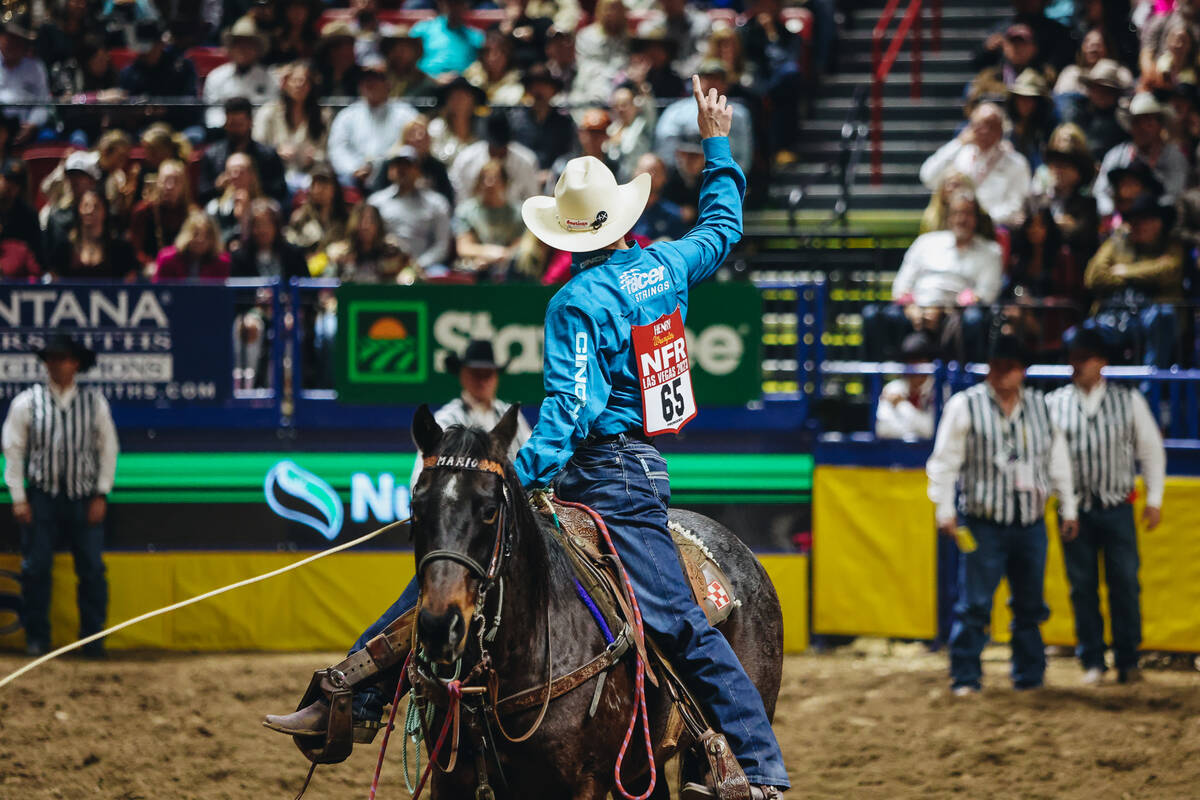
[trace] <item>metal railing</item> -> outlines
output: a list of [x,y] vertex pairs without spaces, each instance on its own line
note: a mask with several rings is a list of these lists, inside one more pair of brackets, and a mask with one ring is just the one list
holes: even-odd
[[[877,186],[882,184],[882,120],[883,86],[908,35],[912,32],[910,97],[915,100],[921,99],[921,62],[923,39],[921,14],[923,0],[911,0],[892,38],[887,50],[883,51],[883,42],[899,7],[900,0],[889,0],[872,32],[871,96],[872,184]],[[936,14],[938,38],[940,47],[940,2]]]

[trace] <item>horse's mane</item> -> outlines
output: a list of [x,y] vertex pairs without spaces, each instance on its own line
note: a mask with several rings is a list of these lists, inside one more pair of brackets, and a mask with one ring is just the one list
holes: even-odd
[[558,541],[552,533],[553,526],[543,514],[535,514],[529,503],[527,494],[518,479],[506,452],[498,452],[487,430],[455,424],[445,429],[436,454],[491,459],[503,465],[505,472],[504,480],[511,499],[511,514],[519,532],[537,532],[543,543],[541,550],[545,558],[545,564],[530,566],[543,569],[550,579],[548,585],[570,585],[574,578],[574,573]]

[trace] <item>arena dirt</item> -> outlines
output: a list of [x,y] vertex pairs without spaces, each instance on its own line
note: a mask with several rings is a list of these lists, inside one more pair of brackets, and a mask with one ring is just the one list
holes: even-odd
[[[947,696],[944,655],[929,655],[919,646],[870,642],[831,654],[789,657],[776,723],[798,798],[1186,798],[1200,796],[1200,673],[1183,671],[1149,671],[1145,683],[1133,687],[1079,688],[1077,667],[1066,658],[1052,661],[1048,689],[1017,694],[1007,687],[1005,649],[987,651],[987,692],[966,701]],[[104,662],[68,660],[53,664],[0,691],[0,799],[15,800],[50,798],[195,799],[293,798],[307,765],[288,739],[260,728],[262,713],[290,709],[312,668],[328,663],[333,654],[156,655],[117,655]],[[307,798],[366,798],[378,748],[373,745],[360,748],[346,764],[318,770]],[[390,749],[379,798],[405,798],[398,745]],[[0,674],[19,666],[24,659],[2,655]]]

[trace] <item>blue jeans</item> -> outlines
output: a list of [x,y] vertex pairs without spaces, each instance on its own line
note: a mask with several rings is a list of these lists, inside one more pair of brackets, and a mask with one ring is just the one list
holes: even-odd
[[1097,508],[1080,513],[1078,538],[1064,545],[1064,559],[1071,590],[1070,595],[1075,617],[1077,652],[1084,669],[1105,669],[1105,650],[1104,631],[1098,596],[1098,562],[1102,549],[1112,625],[1112,639],[1116,669],[1125,670],[1138,666],[1138,649],[1141,643],[1140,590],[1138,577],[1139,559],[1133,510],[1128,502],[1107,509]]
[[959,598],[949,644],[952,687],[981,687],[982,670],[980,656],[989,639],[988,628],[991,618],[993,596],[1001,578],[1007,576],[1011,592],[1010,608],[1012,612],[1011,639],[1013,684],[1018,688],[1033,688],[1042,685],[1045,668],[1044,647],[1039,626],[1050,614],[1044,602],[1043,588],[1047,543],[1044,521],[1040,520],[1032,525],[1001,525],[981,519],[968,517],[965,522],[978,544],[976,551],[961,555],[959,576]]
[[27,643],[48,646],[50,642],[49,610],[51,597],[51,576],[55,546],[64,537],[69,543],[78,580],[77,599],[80,617],[79,637],[82,638],[105,629],[108,598],[108,589],[102,553],[104,536],[103,525],[90,525],[87,521],[88,499],[72,500],[64,496],[54,496],[32,487],[27,493],[33,516],[33,523],[21,528],[22,575],[21,579],[23,600],[22,623],[26,631]]
[[[653,446],[622,437],[610,444],[581,446],[554,482],[555,493],[562,499],[587,504],[603,517],[632,582],[641,609],[645,630],[664,648],[717,729],[724,733],[751,783],[789,787],[784,761],[760,696],[724,636],[711,626],[692,594],[667,527],[667,510],[670,492],[666,462]],[[396,602],[360,636],[350,652],[363,648],[368,640],[416,604],[418,587],[413,579]],[[355,716],[378,718],[388,698],[376,687],[355,694]]]
[[647,634],[662,646],[715,727],[725,735],[751,783],[784,787],[790,786],[780,750],[760,696],[725,637],[710,624],[692,594],[667,527],[667,513],[670,491],[666,462],[653,446],[621,436],[614,442],[581,446],[553,482],[556,495],[565,500],[587,504],[603,517],[632,582]]
[[954,610],[959,596],[958,576],[960,567],[961,553],[956,542],[948,536],[937,535],[937,631],[935,643],[939,647],[948,643],[955,616]]

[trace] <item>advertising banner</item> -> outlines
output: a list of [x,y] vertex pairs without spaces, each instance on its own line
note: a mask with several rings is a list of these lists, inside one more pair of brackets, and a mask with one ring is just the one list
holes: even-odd
[[[507,363],[500,394],[507,400],[537,405],[543,397],[542,369],[544,313],[555,289],[529,286],[343,286],[338,289],[337,389],[340,401],[352,404],[415,404],[459,394],[456,376],[445,371],[445,359],[451,353],[462,353],[471,338],[491,339],[500,363]],[[762,306],[759,291],[750,284],[705,284],[690,291],[686,330],[694,390],[699,406],[739,406],[761,397]]]
[[223,286],[189,286],[185,288],[139,285],[96,285],[49,284],[0,286],[0,407],[29,385],[44,379],[44,369],[36,354],[54,333],[70,333],[97,352],[97,367],[80,377],[80,381],[100,386],[113,406],[132,405],[155,408],[215,404],[227,399],[231,393],[233,301]]

